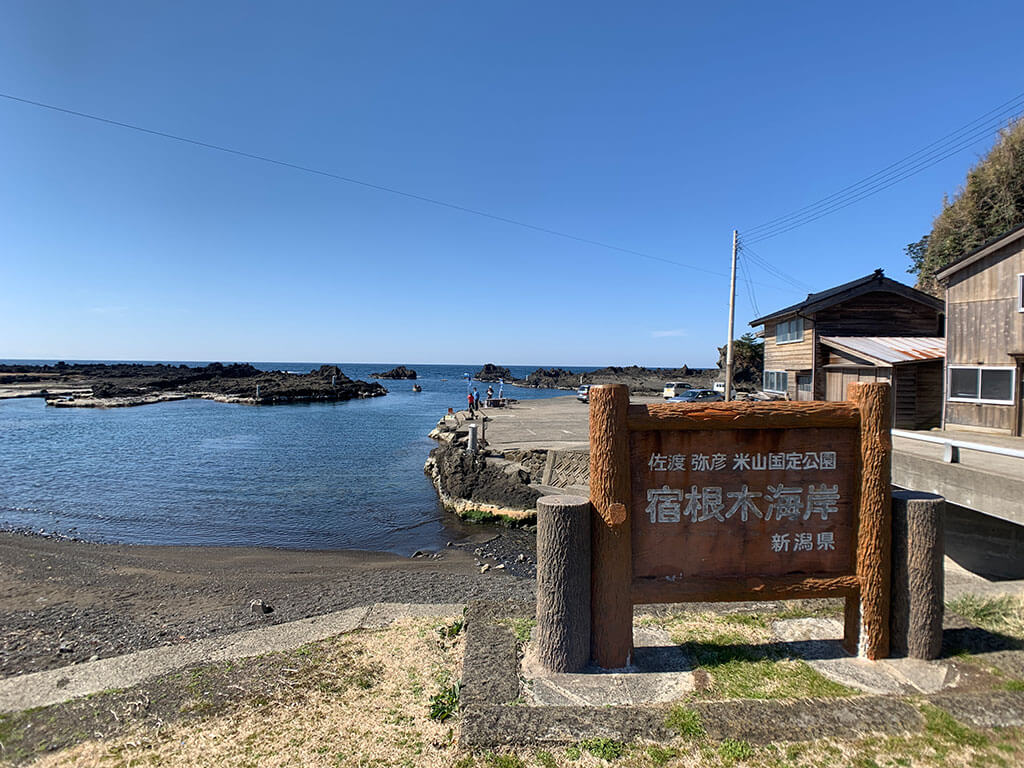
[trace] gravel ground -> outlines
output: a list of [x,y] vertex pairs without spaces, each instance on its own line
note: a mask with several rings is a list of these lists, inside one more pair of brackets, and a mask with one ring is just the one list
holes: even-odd
[[[15,533],[0,533],[0,678],[293,620],[375,602],[447,603],[477,599],[534,600],[535,549],[532,530],[482,527],[480,533],[457,545],[407,558],[383,553],[352,551],[301,551],[232,547],[163,547],[112,545],[52,539]],[[274,609],[269,614],[250,608],[252,600],[262,600]]]

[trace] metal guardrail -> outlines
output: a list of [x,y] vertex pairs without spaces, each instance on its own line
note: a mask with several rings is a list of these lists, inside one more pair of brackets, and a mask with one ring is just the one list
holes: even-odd
[[1008,457],[1024,459],[1024,450],[1008,448],[992,445],[922,434],[910,431],[894,429],[891,432],[892,436],[943,445],[944,449],[943,460],[948,463],[960,463],[960,450],[970,450],[989,453]]

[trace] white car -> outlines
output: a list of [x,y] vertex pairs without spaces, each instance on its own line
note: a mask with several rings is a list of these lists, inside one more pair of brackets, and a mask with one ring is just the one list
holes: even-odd
[[682,382],[669,382],[665,384],[663,391],[663,397],[667,399],[679,396],[686,390],[692,389],[692,385]]

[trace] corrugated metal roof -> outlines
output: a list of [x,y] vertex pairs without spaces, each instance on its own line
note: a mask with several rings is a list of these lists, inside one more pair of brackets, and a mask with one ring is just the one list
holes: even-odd
[[941,359],[945,356],[946,340],[942,337],[831,337],[822,337],[822,342],[830,346],[889,365],[911,362]]

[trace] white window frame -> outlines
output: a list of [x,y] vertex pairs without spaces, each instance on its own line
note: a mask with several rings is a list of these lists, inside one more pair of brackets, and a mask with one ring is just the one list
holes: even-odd
[[[1016,390],[1016,366],[1006,366],[984,365],[980,366],[962,365],[949,365],[946,382],[947,388],[947,401],[954,402],[982,404],[1015,405],[1014,394]],[[985,370],[1010,370],[1010,398],[1004,400],[986,399],[980,398],[981,388],[981,373]],[[951,390],[952,371],[956,369],[965,370],[974,370],[978,372],[978,388],[979,398],[955,397],[948,394]]]
[[[776,323],[775,332],[776,345],[799,343],[803,341],[804,326],[803,321],[803,317],[796,316],[785,321]],[[780,341],[779,330],[781,326],[788,326],[793,323],[799,323],[799,335],[794,338],[789,338]]]
[[1017,311],[1024,314],[1024,273],[1020,273],[1017,275],[1018,289],[1018,302]]
[[[763,387],[763,391],[773,393],[784,394],[788,392],[788,370],[764,370],[762,381]],[[783,376],[785,381],[783,389],[775,389],[767,387],[767,380],[768,374],[774,374],[777,380],[779,374]]]

